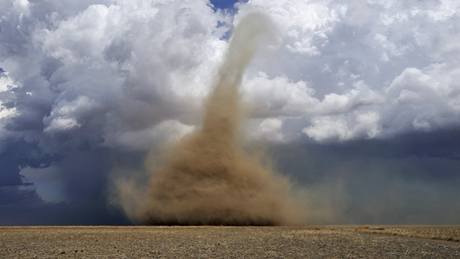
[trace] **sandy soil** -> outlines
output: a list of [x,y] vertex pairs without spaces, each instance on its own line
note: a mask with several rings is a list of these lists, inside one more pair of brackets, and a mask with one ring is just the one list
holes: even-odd
[[460,258],[460,226],[317,226],[308,227],[6,227],[0,228],[0,258],[150,258],[313,258]]

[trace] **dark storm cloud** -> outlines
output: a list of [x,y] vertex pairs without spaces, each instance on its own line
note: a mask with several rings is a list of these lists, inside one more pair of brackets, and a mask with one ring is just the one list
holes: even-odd
[[[179,104],[165,89],[172,85],[170,77],[175,69],[181,72],[193,71],[202,58],[196,52],[206,45],[214,44],[215,23],[222,18],[211,16],[212,10],[203,2],[193,4],[178,2],[160,10],[155,2],[144,6],[140,2],[115,4],[111,1],[12,1],[0,3],[0,53],[2,70],[0,87],[0,186],[16,186],[17,190],[5,189],[1,194],[7,200],[1,204],[3,213],[0,224],[29,224],[45,222],[52,223],[97,224],[113,222],[109,216],[111,210],[118,211],[110,206],[110,175],[115,167],[135,169],[141,165],[146,151],[154,144],[181,134],[190,127],[176,120],[188,105]],[[95,33],[86,30],[87,22],[100,25]],[[155,32],[172,28],[174,33],[161,36]],[[182,17],[174,18],[177,8],[182,7]],[[170,26],[161,22],[172,17],[172,22],[178,24]],[[63,191],[51,192],[42,189],[55,187]],[[46,198],[64,201],[58,204],[48,202]],[[27,186],[28,190],[21,190],[31,179],[36,183]],[[145,14],[140,14],[131,10],[144,8]],[[187,45],[187,52],[179,50],[180,44]],[[113,23],[105,26],[105,18],[111,19]],[[15,221],[16,214],[25,215]],[[170,50],[159,47],[170,45]],[[118,215],[117,223],[124,218]],[[188,45],[187,41],[199,41]],[[92,39],[99,34],[100,39]],[[113,32],[119,35],[109,36]]]
[[318,212],[319,216],[313,217],[313,221],[323,223],[390,224],[459,224],[460,203],[457,198],[460,194],[460,130],[456,128],[432,133],[411,133],[384,140],[361,140],[338,144],[320,144],[314,143],[290,144],[273,148],[274,155],[278,160],[277,164],[281,171],[289,172],[306,188],[317,210],[328,210],[329,218]]
[[[20,140],[6,145],[5,150],[0,156],[0,225],[9,225],[84,224],[127,224],[128,222],[120,211],[110,206],[107,202],[107,191],[109,182],[107,178],[113,163],[109,163],[108,152],[104,150],[95,150],[88,147],[82,147],[76,150],[63,152],[58,156],[51,156],[44,153],[36,144],[31,144]],[[49,203],[37,195],[36,185],[23,177],[20,172],[22,167],[41,168],[47,169],[52,163],[60,170],[59,179],[65,191],[63,195],[66,201],[57,203]],[[129,159],[136,162],[135,156],[131,155]]]
[[[110,205],[111,174],[141,170],[147,152],[192,130],[199,117],[198,112],[226,46],[233,19],[255,8],[271,16],[279,28],[279,46],[273,46],[270,55],[258,56],[243,81],[243,96],[254,110],[250,137],[276,143],[274,156],[283,172],[292,175],[307,187],[307,201],[319,209],[312,219],[322,218],[327,222],[458,223],[458,179],[459,137],[456,130],[459,120],[459,30],[458,0],[419,2],[329,1],[252,0],[240,5],[236,13],[214,9],[206,1],[66,0],[0,0],[0,174],[1,202],[0,224],[29,224],[40,223],[85,224],[123,221]],[[61,203],[49,203],[43,189],[55,187],[63,192],[56,192]]]
[[[111,152],[110,150],[93,148],[89,145],[82,145],[78,148],[73,148],[69,151],[64,151],[58,156],[51,157],[46,155],[37,146],[17,141],[6,147],[7,152],[0,156],[1,173],[0,184],[0,225],[43,225],[52,224],[65,225],[86,224],[90,225],[123,224],[129,223],[120,210],[112,206],[108,197],[111,182],[109,176],[113,166],[122,166],[133,169],[140,165],[143,158],[143,153],[130,152],[126,154]],[[24,178],[20,173],[21,167],[42,168],[46,171],[50,164],[59,171],[58,179],[64,190],[62,194],[63,202],[51,202],[45,201],[37,193],[37,185]]]
[[21,167],[27,166],[40,167],[48,167],[53,158],[50,156],[43,154],[39,148],[34,144],[27,143],[23,141],[17,141],[13,142],[11,141],[6,143],[2,143],[3,147],[5,151],[0,153],[0,166],[1,170],[0,179],[0,186],[21,186],[24,182],[20,174]]
[[121,213],[113,208],[107,207],[106,203],[99,203],[95,202],[91,203],[48,203],[41,200],[37,195],[32,186],[15,186],[13,187],[0,187],[0,225],[95,225],[120,225],[129,223]]

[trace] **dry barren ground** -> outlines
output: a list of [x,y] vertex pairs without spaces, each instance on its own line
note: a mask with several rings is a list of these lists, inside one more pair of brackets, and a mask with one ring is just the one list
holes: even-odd
[[8,227],[0,228],[0,258],[150,258],[460,258],[460,226],[337,226],[317,227],[308,227]]

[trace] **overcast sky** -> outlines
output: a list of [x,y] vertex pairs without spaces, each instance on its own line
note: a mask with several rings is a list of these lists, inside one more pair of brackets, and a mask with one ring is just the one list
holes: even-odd
[[110,196],[113,176],[141,169],[146,153],[189,132],[199,123],[202,100],[208,92],[231,36],[232,28],[246,12],[259,11],[268,14],[273,21],[275,37],[261,49],[245,75],[241,91],[250,118],[245,128],[249,141],[257,141],[268,147],[277,167],[306,190],[313,223],[460,223],[460,98],[460,1],[454,0],[253,0],[238,2],[225,0],[0,0],[0,224],[120,224],[129,222],[111,203]]

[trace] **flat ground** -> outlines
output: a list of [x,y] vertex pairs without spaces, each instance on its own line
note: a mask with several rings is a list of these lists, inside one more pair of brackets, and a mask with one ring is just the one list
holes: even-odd
[[460,226],[307,226],[303,227],[6,227],[0,228],[0,258],[48,258],[60,257],[82,258],[202,258],[460,258]]

